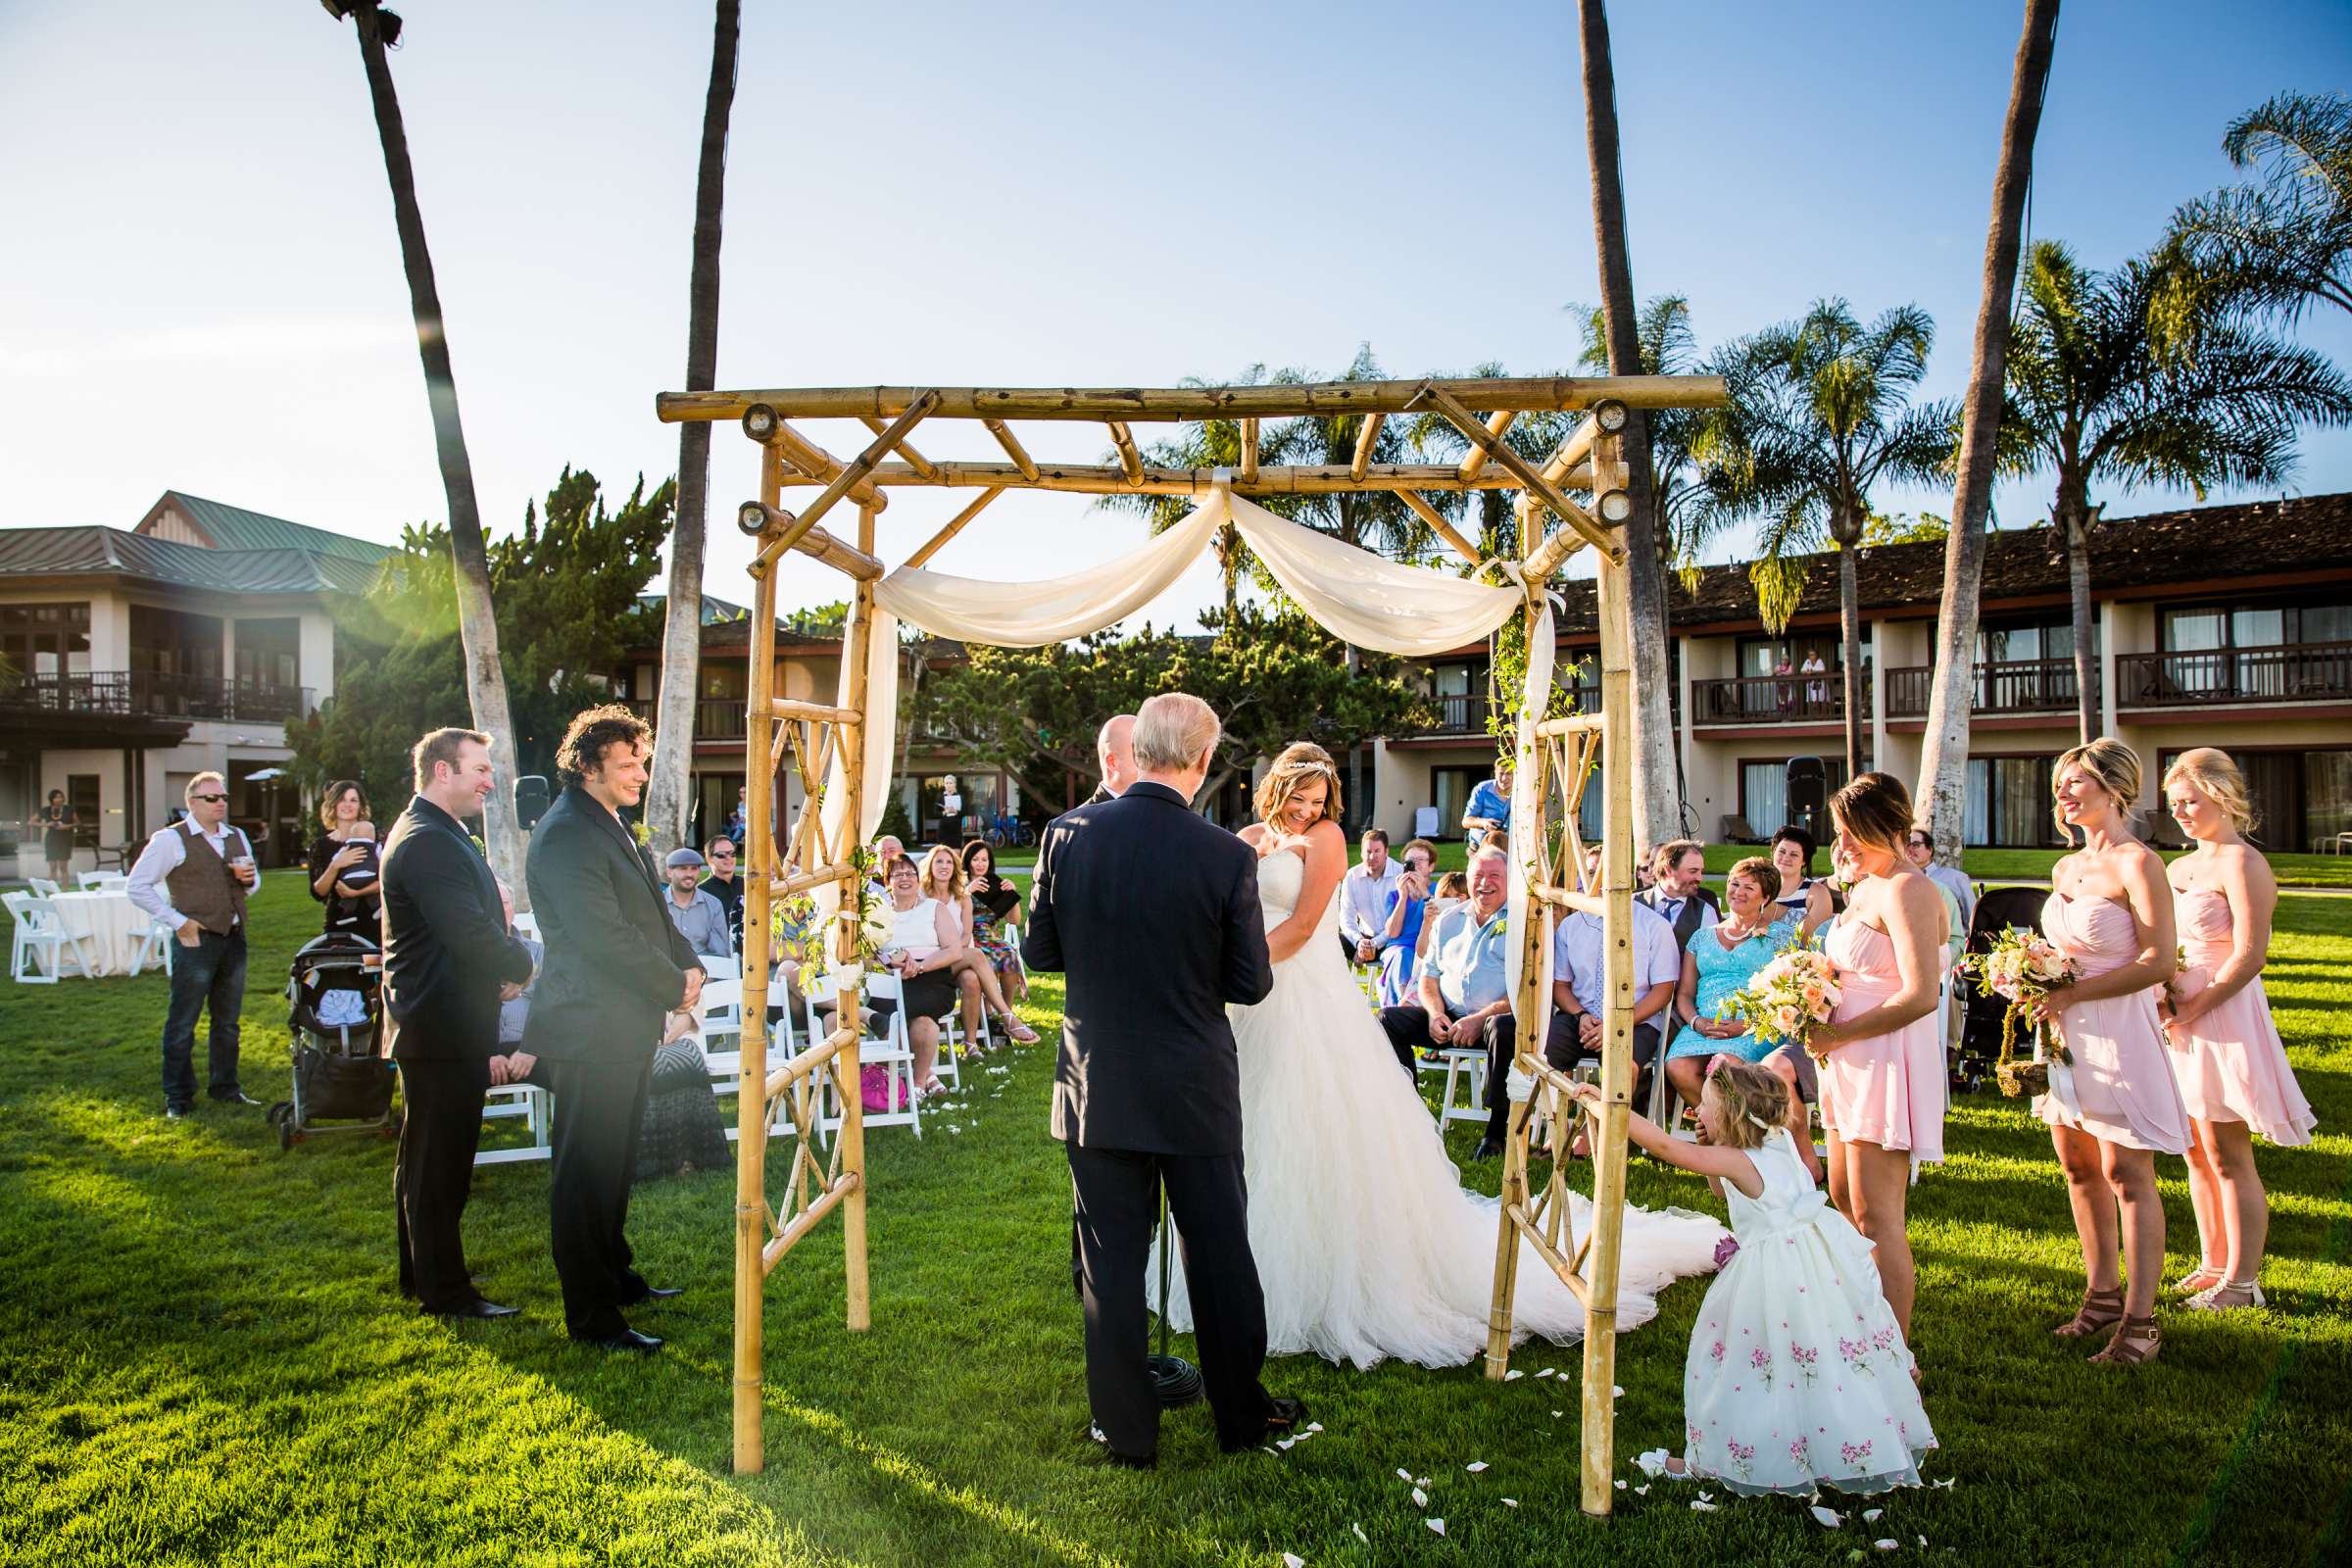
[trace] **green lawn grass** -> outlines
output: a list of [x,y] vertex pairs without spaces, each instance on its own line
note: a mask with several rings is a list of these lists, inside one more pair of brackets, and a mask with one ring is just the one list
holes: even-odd
[[[2345,1561],[2352,1454],[2352,903],[2289,896],[2270,960],[2271,993],[2325,1136],[2308,1150],[2263,1152],[2276,1210],[2267,1311],[2211,1319],[2170,1311],[2162,1360],[2133,1374],[2089,1367],[2046,1333],[2076,1302],[2080,1261],[2046,1138],[2017,1102],[1968,1098],[1951,1114],[1952,1163],[1925,1174],[1913,1197],[1927,1404],[1943,1446],[1929,1470],[1957,1484],[1884,1498],[1885,1516],[1827,1533],[1795,1500],[1728,1500],[1712,1514],[1631,1471],[1612,1523],[1577,1514],[1577,1392],[1534,1371],[1577,1371],[1577,1351],[1531,1343],[1517,1383],[1394,1366],[1363,1375],[1296,1356],[1269,1367],[1270,1386],[1305,1396],[1326,1433],[1285,1455],[1217,1459],[1204,1409],[1170,1415],[1156,1473],[1110,1471],[1085,1448],[1079,1318],[1068,1288],[1066,1169],[1045,1131],[1050,1048],[998,1058],[914,1139],[899,1128],[872,1136],[873,1331],[844,1334],[838,1225],[829,1224],[782,1264],[768,1290],[765,1472],[728,1473],[730,1175],[716,1171],[639,1188],[631,1227],[647,1274],[689,1294],[640,1320],[671,1341],[654,1359],[616,1359],[568,1345],[548,1254],[545,1164],[483,1170],[468,1218],[469,1250],[493,1297],[524,1307],[520,1322],[451,1327],[407,1311],[391,1291],[390,1147],[372,1136],[318,1140],[282,1153],[258,1111],[206,1107],[191,1124],[165,1124],[156,1080],[163,979],[74,981],[0,996],[0,1564],[870,1564],[1349,1563],[1846,1563],[1883,1537],[1912,1554],[1972,1563],[2314,1563]],[[265,1101],[285,1094],[282,963],[317,919],[293,873],[270,873],[256,906],[244,1082]],[[1621,1340],[1618,1453],[1677,1441],[1682,1358],[1703,1282],[1672,1287],[1657,1320]],[[2185,1269],[2192,1232],[2180,1161],[2164,1161],[2172,1276]],[[1635,1200],[1708,1206],[1701,1184],[1637,1160]],[[1431,1478],[1429,1507],[1413,1507],[1397,1468]],[[1032,1019],[1051,1027],[1058,990],[1041,981]]]

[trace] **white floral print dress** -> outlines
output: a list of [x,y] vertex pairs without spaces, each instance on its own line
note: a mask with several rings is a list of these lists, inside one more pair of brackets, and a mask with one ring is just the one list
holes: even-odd
[[1860,1494],[1919,1484],[1918,1458],[1936,1444],[1911,1374],[1914,1361],[1883,1295],[1871,1245],[1808,1180],[1788,1130],[1777,1128],[1765,1146],[1747,1152],[1764,1186],[1761,1198],[1748,1199],[1727,1182],[1724,1189],[1739,1249],[1709,1285],[1686,1361],[1686,1463],[1697,1473],[1740,1494],[1810,1494],[1824,1486]]

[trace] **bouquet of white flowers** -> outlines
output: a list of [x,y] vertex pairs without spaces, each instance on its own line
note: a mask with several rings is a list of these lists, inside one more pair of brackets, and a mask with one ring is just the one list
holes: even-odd
[[2078,978],[2078,966],[2057,946],[2041,936],[2014,926],[2003,930],[1986,953],[1962,957],[1958,969],[1976,979],[1982,996],[1999,996],[2006,1001],[2001,1051],[1995,1065],[1995,1078],[2005,1097],[2050,1093],[2052,1063],[2071,1064],[2071,1054],[2057,1033],[2037,1024],[2037,1047],[2034,1061],[2014,1061],[2015,1025],[2022,1009]]
[[1812,1025],[1830,1020],[1842,996],[1828,956],[1817,949],[1794,944],[1765,962],[1746,987],[1725,1002],[1723,1015],[1740,1019],[1755,1039],[1775,1048],[1791,1042],[1802,1046]]

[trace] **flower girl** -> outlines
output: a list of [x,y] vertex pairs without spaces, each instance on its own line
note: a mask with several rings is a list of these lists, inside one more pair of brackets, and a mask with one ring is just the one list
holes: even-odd
[[[1686,1362],[1686,1447],[1680,1459],[1654,1449],[1640,1460],[1652,1475],[1715,1480],[1738,1494],[1813,1493],[1821,1485],[1860,1494],[1919,1483],[1918,1457],[1936,1444],[1913,1381],[1913,1359],[1883,1295],[1870,1245],[1808,1180],[1788,1130],[1788,1087],[1768,1069],[1727,1057],[1717,1059],[1705,1082],[1697,1113],[1707,1142],[1682,1143],[1639,1113],[1630,1117],[1630,1137],[1646,1152],[1670,1164],[1704,1175],[1728,1202],[1736,1250],[1722,1265],[1702,1303]],[[1599,1091],[1587,1084],[1576,1091],[1580,1102],[1598,1107]]]

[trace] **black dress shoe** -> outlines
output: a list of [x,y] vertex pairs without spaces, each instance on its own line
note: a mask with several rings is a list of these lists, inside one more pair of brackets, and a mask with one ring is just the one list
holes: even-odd
[[1143,1470],[1154,1469],[1156,1465],[1156,1454],[1139,1456],[1122,1453],[1110,1447],[1107,1439],[1099,1426],[1090,1423],[1085,1433],[1086,1440],[1099,1448],[1106,1461],[1116,1467]]
[[1471,1156],[1473,1161],[1480,1162],[1500,1157],[1504,1152],[1503,1141],[1491,1137],[1482,1140]]
[[514,1306],[499,1304],[477,1297],[470,1302],[456,1308],[434,1311],[432,1315],[450,1319],[475,1319],[484,1320],[504,1318],[519,1315],[520,1309]]
[[650,1352],[661,1348],[664,1341],[632,1328],[624,1328],[616,1334],[580,1342],[602,1349],[617,1351]]
[[624,1305],[633,1305],[651,1301],[659,1301],[673,1298],[684,1294],[683,1288],[659,1288],[647,1286],[637,1295],[617,1304]]
[[1307,1408],[1302,1400],[1293,1396],[1272,1396],[1264,1426],[1255,1436],[1238,1443],[1219,1443],[1223,1452],[1230,1453],[1245,1451],[1276,1439],[1288,1437],[1303,1426],[1307,1419]]
[[240,1089],[224,1094],[215,1094],[208,1097],[216,1103],[253,1105],[260,1105],[261,1102],[243,1093]]
[[175,1122],[187,1120],[192,1114],[191,1107],[184,1105],[173,1105],[168,1104],[164,1113],[167,1120]]

